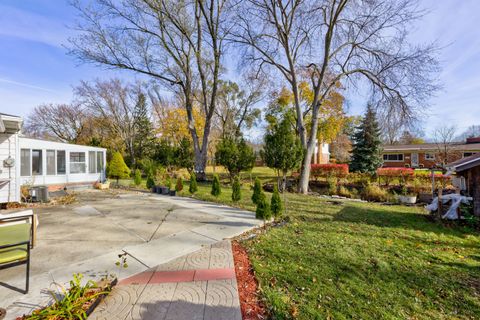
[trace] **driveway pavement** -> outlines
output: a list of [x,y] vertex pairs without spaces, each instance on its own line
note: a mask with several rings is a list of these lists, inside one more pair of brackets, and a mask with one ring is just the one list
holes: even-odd
[[[0,271],[0,307],[7,308],[7,320],[29,312],[39,306],[45,305],[52,301],[50,291],[57,292],[71,279],[73,273],[83,273],[86,279],[97,279],[103,275],[112,273],[123,279],[199,250],[226,238],[233,237],[261,224],[261,221],[256,220],[253,213],[229,207],[187,198],[162,196],[153,194],[127,192],[115,193],[91,190],[78,193],[79,202],[74,205],[50,207],[35,210],[39,217],[40,224],[38,229],[37,246],[32,252],[32,258],[29,294],[24,295],[7,287],[14,286],[23,289],[24,283],[24,270],[22,266]],[[119,269],[115,264],[118,260],[118,254],[128,252],[128,269]]]

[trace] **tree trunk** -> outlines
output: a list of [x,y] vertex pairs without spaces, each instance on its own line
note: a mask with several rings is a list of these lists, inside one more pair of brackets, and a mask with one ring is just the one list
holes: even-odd
[[314,150],[315,148],[315,140],[311,139],[306,150],[305,156],[303,160],[302,165],[300,179],[298,187],[298,192],[303,194],[307,194],[308,192],[309,187],[310,167]]
[[281,190],[282,193],[286,191],[286,182],[287,170],[283,170]]
[[197,181],[205,181],[206,179],[206,175],[205,171],[207,162],[207,154],[206,152],[202,152],[202,150],[195,150],[194,171],[196,175]]

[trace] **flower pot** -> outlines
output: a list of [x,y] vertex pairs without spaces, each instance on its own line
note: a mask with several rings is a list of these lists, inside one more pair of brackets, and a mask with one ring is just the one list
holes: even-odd
[[403,195],[399,195],[398,198],[400,202],[400,203],[407,204],[415,204],[417,199],[417,198],[416,194],[415,196]]
[[164,187],[160,186],[155,186],[156,192],[158,194],[162,194],[162,188]]
[[168,195],[170,190],[168,189],[170,188],[166,187],[162,186],[161,189],[161,194],[164,195]]
[[170,190],[169,194],[171,195],[169,196],[176,196],[176,190]]

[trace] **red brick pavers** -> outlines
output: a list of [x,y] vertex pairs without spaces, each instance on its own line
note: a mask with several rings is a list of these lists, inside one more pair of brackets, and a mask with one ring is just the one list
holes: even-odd
[[221,241],[195,252],[122,280],[118,284],[111,293],[97,308],[88,319],[120,319],[191,320],[242,320],[241,314],[231,246],[230,241]]

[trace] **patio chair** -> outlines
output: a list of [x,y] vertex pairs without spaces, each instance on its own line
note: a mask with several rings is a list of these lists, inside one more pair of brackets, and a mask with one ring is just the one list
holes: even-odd
[[29,289],[30,255],[30,251],[33,247],[35,243],[37,222],[36,217],[32,210],[25,211],[8,214],[0,214],[0,270],[26,264],[26,283],[24,293],[28,293]]

